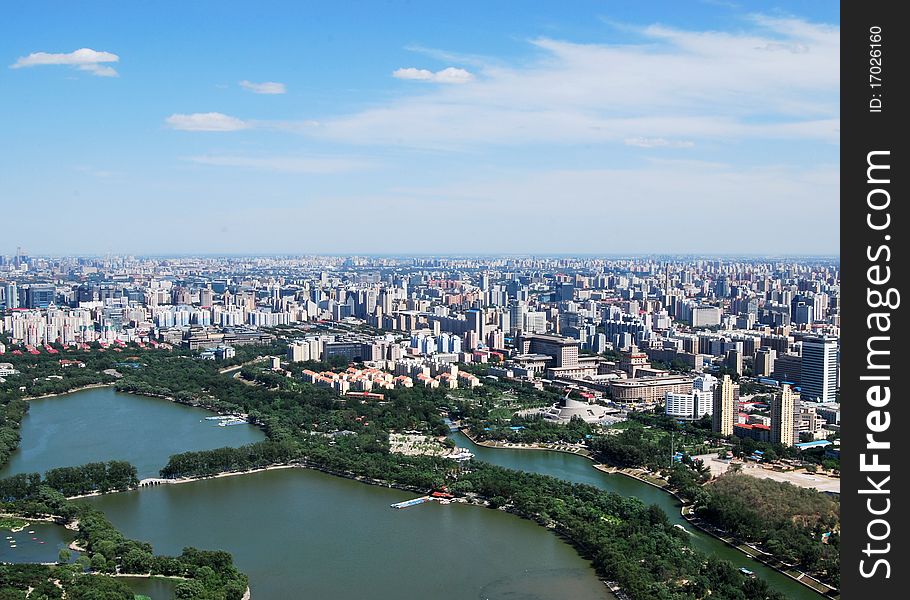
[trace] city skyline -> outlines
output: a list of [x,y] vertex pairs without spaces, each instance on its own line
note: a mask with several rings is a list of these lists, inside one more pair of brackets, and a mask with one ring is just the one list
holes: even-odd
[[790,3],[785,12],[771,2],[610,4],[580,3],[570,16],[554,6],[517,7],[468,4],[455,15],[436,5],[418,14],[404,4],[350,8],[280,4],[255,11],[236,2],[213,18],[210,4],[181,7],[176,27],[167,11],[100,4],[49,11],[35,5],[12,8],[18,27],[0,26],[0,85],[9,92],[0,98],[0,136],[15,141],[0,150],[0,197],[16,212],[17,228],[46,235],[13,240],[37,254],[377,254],[659,254],[836,255],[839,242],[839,31],[837,7]]

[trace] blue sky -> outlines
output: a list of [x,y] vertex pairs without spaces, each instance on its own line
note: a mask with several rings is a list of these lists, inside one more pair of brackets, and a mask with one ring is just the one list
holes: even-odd
[[836,254],[839,241],[839,19],[837,3],[692,1],[458,2],[202,2],[6,2],[0,29],[0,207],[5,220],[3,254],[20,244],[34,254],[143,253],[668,253]]

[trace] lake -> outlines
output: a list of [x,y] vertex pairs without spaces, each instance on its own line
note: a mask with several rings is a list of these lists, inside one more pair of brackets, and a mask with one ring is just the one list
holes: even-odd
[[23,472],[44,472],[51,468],[111,460],[124,460],[136,465],[140,478],[156,476],[172,454],[194,450],[204,450],[228,446],[239,446],[266,439],[261,430],[249,424],[222,427],[204,418],[212,412],[159,399],[116,392],[112,387],[88,389],[66,395],[30,400],[29,414],[22,420],[20,445],[0,472],[0,478]]
[[460,447],[468,448],[478,459],[504,467],[549,475],[577,483],[587,484],[626,496],[636,497],[648,504],[656,504],[666,512],[671,523],[683,525],[690,534],[691,545],[704,552],[732,562],[737,568],[744,567],[753,571],[788,599],[803,600],[821,600],[823,596],[805,586],[753,559],[713,537],[690,525],[680,514],[681,505],[677,499],[661,489],[625,475],[605,473],[594,468],[591,459],[568,453],[526,449],[492,448],[476,445],[464,434],[458,432],[449,435]]
[[[388,507],[416,494],[368,485],[303,469],[285,469],[152,488],[82,500],[96,505],[127,537],[152,542],[157,553],[178,554],[184,546],[231,551],[239,568],[250,576],[253,599],[313,598],[394,600],[422,597],[471,600],[598,600],[612,598],[587,561],[559,538],[538,525],[503,512],[459,504],[426,503],[400,511]],[[212,413],[159,399],[118,393],[109,388],[96,388],[58,397],[34,400],[22,426],[22,443],[0,476],[117,458],[137,464],[141,477],[154,476],[173,453],[249,443],[264,438],[258,429],[247,426],[218,427],[203,418]],[[34,550],[0,549],[0,561],[55,560],[58,549],[71,539],[63,528],[56,528],[59,538]],[[171,597],[171,582],[131,580],[135,590],[159,600]]]

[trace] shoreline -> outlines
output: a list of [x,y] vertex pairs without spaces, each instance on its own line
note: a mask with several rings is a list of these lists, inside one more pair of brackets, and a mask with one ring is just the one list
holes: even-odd
[[[817,580],[807,573],[800,572],[800,576],[795,576],[765,561],[764,556],[760,555],[754,556],[720,535],[693,521],[694,517],[685,511],[693,505],[687,503],[666,485],[659,485],[625,468],[598,462],[587,450],[584,454],[563,449],[535,446],[504,446],[496,442],[475,440],[464,428],[459,427],[457,431],[461,432],[475,445],[493,449],[531,450],[557,452],[579,456],[592,461],[594,468],[604,473],[624,475],[662,490],[674,497],[681,505],[681,516],[686,522],[755,560],[826,597],[839,597],[837,590]],[[115,490],[104,493],[96,492],[68,497],[68,501],[130,491],[138,491],[145,487],[153,487],[250,474],[259,472],[292,468],[306,468],[372,485],[422,493],[426,491],[385,481],[367,478],[348,472],[339,472],[304,463],[272,465],[243,471],[229,471],[210,475],[170,479],[156,478],[156,482],[125,490]],[[63,392],[25,398],[29,400],[56,397],[90,389],[109,387],[116,388],[116,383],[98,383],[79,387]],[[182,402],[168,396],[117,390],[118,392],[162,399],[175,403],[198,408],[217,414],[223,414],[199,404]],[[819,586],[824,586],[828,590],[824,592],[804,581],[809,578]],[[486,501],[482,502],[470,501],[471,504],[488,507]],[[37,520],[55,522],[53,518],[36,519]]]
[[57,397],[66,395],[86,390],[108,387],[115,387],[116,383],[96,383],[78,387],[65,391],[56,393],[52,393],[36,396],[23,397],[22,400],[27,401]]
[[476,440],[467,430],[467,428],[459,428],[458,431],[465,435],[471,442],[479,446],[491,448],[521,450],[532,450],[556,452],[580,456],[594,460],[591,456],[589,450],[585,448],[579,448],[575,451],[558,448],[553,448],[537,445],[533,446],[529,445],[518,445],[506,446],[501,444],[513,442],[507,442],[484,440]]
[[[506,449],[519,450],[524,449],[549,451],[573,454],[587,458],[593,462],[593,468],[607,474],[618,474],[626,476],[661,490],[671,495],[680,503],[680,515],[689,524],[740,552],[744,555],[757,561],[814,591],[824,598],[840,598],[839,590],[828,585],[809,574],[793,568],[790,569],[798,573],[798,577],[769,562],[768,554],[756,550],[754,555],[744,550],[730,538],[728,539],[708,526],[701,523],[690,510],[694,505],[686,501],[667,485],[660,485],[635,472],[644,470],[616,466],[598,462],[593,456],[580,454],[557,449],[536,447],[530,448],[503,446],[493,443],[476,441],[464,430],[459,427],[459,431],[476,445],[493,449]],[[810,584],[806,580],[812,581],[815,585]]]
[[[147,488],[186,483],[228,477],[250,474],[267,471],[301,467],[303,465],[291,464],[280,464],[264,467],[259,467],[254,469],[241,471],[228,471],[210,475],[176,478],[171,479],[167,478],[148,478],[140,481],[139,485],[133,488],[102,492],[98,491],[66,497],[67,500],[77,500],[87,498],[137,491]],[[142,484],[142,481],[150,481],[150,483]]]

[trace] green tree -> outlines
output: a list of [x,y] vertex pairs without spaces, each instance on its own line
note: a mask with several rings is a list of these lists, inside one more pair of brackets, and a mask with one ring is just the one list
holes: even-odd
[[204,597],[206,592],[205,587],[199,582],[190,580],[180,582],[175,588],[175,599],[185,600],[198,599]]
[[76,558],[75,564],[80,570],[84,572],[91,568],[91,560],[86,554],[82,553]]
[[91,558],[91,567],[93,571],[98,572],[102,572],[106,569],[107,565],[107,561],[104,556],[100,553],[95,553]]

